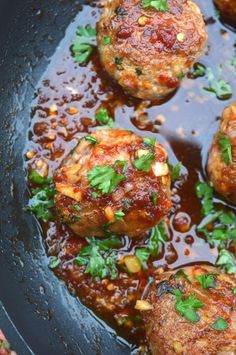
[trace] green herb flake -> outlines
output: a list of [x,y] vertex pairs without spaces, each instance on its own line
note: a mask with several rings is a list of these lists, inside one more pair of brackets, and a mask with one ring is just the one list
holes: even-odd
[[154,193],[151,193],[151,198],[154,206],[156,206],[157,205],[158,195],[156,192],[152,192]]
[[43,186],[45,187],[34,189],[32,189],[33,197],[30,199],[28,205],[23,209],[27,212],[31,212],[35,214],[37,218],[39,218],[45,221],[46,222],[52,219],[52,213],[50,209],[54,206],[54,202],[55,188],[51,186]]
[[144,137],[143,140],[146,145],[151,146],[155,146],[156,140],[155,138]]
[[82,211],[82,208],[79,206],[81,205],[75,204],[74,203],[73,208],[78,212]]
[[97,145],[99,143],[97,139],[89,135],[84,137],[86,138],[85,139],[90,142],[94,145]]
[[61,262],[59,258],[55,256],[52,256],[50,259],[49,263],[48,265],[50,269],[54,269],[58,267],[59,266]]
[[34,183],[41,185],[43,185],[48,184],[52,182],[52,178],[49,178],[43,177],[34,169],[32,169],[29,175],[29,180]]
[[103,36],[103,37],[102,41],[103,45],[108,45],[112,43],[112,38],[108,36]]
[[232,143],[229,137],[228,137],[220,131],[218,134],[218,141],[221,152],[221,157],[224,162],[228,165],[232,163]]
[[164,12],[169,10],[168,1],[166,0],[142,0],[142,5],[144,8],[149,7],[153,7],[155,10]]
[[152,256],[155,257],[157,256],[160,250],[161,245],[162,245],[168,240],[168,236],[167,236],[165,227],[165,223],[163,221],[151,229],[149,242],[148,247]]
[[213,203],[213,188],[208,185],[207,183],[199,182],[195,185],[195,190],[197,197],[202,199],[202,212],[204,215],[208,215],[213,212],[214,208]]
[[123,173],[125,172],[127,168],[128,162],[123,160],[116,160],[114,164],[114,167],[117,168],[119,166],[123,167],[122,168],[122,173]]
[[218,99],[222,100],[226,100],[231,98],[232,96],[232,89],[231,85],[224,80],[222,79],[218,79],[220,80],[212,81],[211,84],[207,87],[202,88],[206,91],[213,93]]
[[218,260],[217,258],[216,265],[218,266],[225,271],[230,274],[235,274],[236,276],[236,258],[234,254],[225,249],[221,249],[219,253]]
[[123,58],[116,57],[115,59],[115,63],[117,66],[121,66],[123,62]]
[[179,179],[181,175],[182,162],[178,162],[173,168],[171,165],[171,181],[173,182]]
[[211,274],[202,274],[204,275],[200,275],[196,276],[196,278],[201,285],[202,288],[205,289],[214,288],[216,285],[215,280],[215,276]]
[[186,298],[184,298],[183,293],[178,289],[173,289],[171,294],[174,294],[176,298],[175,308],[178,313],[179,313],[190,322],[195,323],[199,321],[200,317],[196,311],[204,306],[202,302],[192,294],[191,294]]
[[224,331],[228,328],[228,324],[227,323],[223,318],[220,317],[212,324],[211,328],[215,330]]
[[76,33],[77,35],[76,39],[73,41],[71,50],[73,55],[75,59],[78,64],[85,64],[88,60],[90,56],[94,49],[94,44],[96,40],[96,29],[91,27],[90,25],[86,25],[85,27],[81,26],[79,26]]
[[119,184],[119,183],[125,179],[125,176],[122,174],[117,174],[112,167],[108,166],[95,166],[93,169],[88,172],[87,176],[91,186],[92,187],[98,190],[103,194],[112,193]]
[[135,255],[138,259],[143,268],[143,269],[147,269],[148,268],[147,263],[148,260],[150,256],[150,250],[147,248],[138,248],[140,249],[136,249],[135,254]]
[[141,69],[139,68],[135,68],[135,73],[136,71],[137,76],[139,76],[143,74]]
[[155,159],[155,155],[152,153],[148,153],[133,161],[133,166],[138,170],[149,173],[150,171],[151,166]]
[[191,72],[191,77],[196,78],[205,76],[206,72],[206,67],[202,64],[197,62],[197,63],[194,64],[192,74]]
[[122,221],[124,216],[125,216],[125,213],[121,210],[119,210],[115,212],[114,215],[116,220],[118,221]]
[[98,111],[97,112],[95,116],[97,122],[102,125],[107,125],[110,129],[113,126],[114,122],[112,118],[110,117],[106,108],[102,108]]
[[233,294],[236,294],[236,288],[235,286],[232,290]]

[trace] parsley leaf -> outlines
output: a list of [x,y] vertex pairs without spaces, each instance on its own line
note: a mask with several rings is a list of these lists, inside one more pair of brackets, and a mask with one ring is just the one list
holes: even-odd
[[112,43],[112,38],[108,36],[104,36],[102,40],[103,45],[107,45]]
[[153,257],[157,256],[160,250],[160,246],[165,243],[168,239],[166,232],[164,220],[157,225],[151,229],[149,242],[148,247],[150,251],[150,253]]
[[202,199],[202,212],[204,215],[208,215],[214,210],[213,203],[213,188],[211,187],[206,183],[198,182],[195,186],[196,196]]
[[48,184],[52,182],[52,178],[46,178],[41,176],[36,170],[32,169],[29,175],[29,180],[34,183],[41,185],[43,185]]
[[199,321],[201,319],[200,318],[196,311],[204,306],[202,302],[192,294],[188,295],[190,296],[184,299],[183,293],[178,289],[173,289],[172,292],[175,295],[176,299],[175,308],[177,312],[178,312],[189,321],[194,323]]
[[232,143],[229,137],[228,137],[224,134],[221,132],[219,132],[218,137],[218,142],[220,147],[221,153],[221,157],[224,162],[228,165],[231,163],[232,163]]
[[47,186],[41,187],[43,188],[32,189],[33,194],[34,196],[30,199],[28,205],[23,209],[27,212],[32,212],[39,218],[45,221],[46,222],[52,219],[52,213],[50,210],[54,205],[54,199],[55,191],[54,187],[45,185]]
[[220,250],[218,260],[217,258],[216,265],[217,265],[221,268],[228,273],[236,275],[236,258],[234,254],[225,249],[221,249],[223,250]]
[[109,166],[95,166],[88,172],[87,176],[90,183],[91,187],[95,188],[101,192],[103,194],[111,193],[119,184],[119,183],[125,179],[125,176],[122,174],[117,174],[113,168]]
[[193,71],[190,73],[190,77],[196,79],[194,78],[203,77],[206,73],[206,67],[202,64],[198,62],[196,63],[195,63],[193,67]]
[[138,170],[143,171],[148,173],[150,170],[151,166],[155,159],[155,155],[151,153],[148,153],[139,158],[134,160],[133,163],[134,167]]
[[112,118],[110,117],[109,116],[108,112],[106,108],[102,108],[98,111],[97,112],[95,116],[97,122],[102,125],[106,125],[111,128],[113,126],[114,122]]
[[179,162],[173,167],[170,163],[169,166],[171,169],[171,181],[173,182],[179,179],[181,175],[182,162]]
[[202,288],[204,289],[213,288],[215,287],[215,276],[211,274],[202,274],[204,275],[200,275],[196,276],[196,278],[199,282],[200,283]]
[[112,236],[105,239],[87,238],[89,245],[81,248],[80,252],[77,256],[74,261],[76,265],[81,266],[85,264],[86,268],[85,272],[91,274],[92,277],[97,278],[97,277],[102,279],[109,276],[113,279],[117,278],[116,258],[115,254],[110,252],[110,248],[115,248],[121,246],[121,240],[115,236]]
[[115,212],[114,215],[116,220],[122,221],[124,216],[125,216],[125,213],[121,210],[119,210]]
[[144,269],[147,269],[148,265],[147,267],[147,262],[149,258],[150,254],[150,250],[147,248],[138,248],[140,249],[136,249],[135,254],[135,255],[138,259],[140,263]]
[[55,256],[52,256],[50,259],[49,263],[48,265],[50,269],[54,269],[58,267],[59,266],[61,262],[59,258]]
[[228,324],[227,323],[223,318],[219,317],[212,325],[211,327],[213,328],[211,329],[223,331],[227,329],[228,328]]
[[85,139],[95,145],[97,145],[99,143],[97,139],[89,135],[84,137],[86,138]]
[[78,64],[83,64],[87,62],[89,58],[89,57],[93,51],[95,42],[96,40],[96,30],[89,25],[88,25],[84,27],[83,26],[79,26],[76,33],[77,35],[76,39],[73,41],[71,50],[73,55],[75,59]]
[[144,8],[148,7],[152,7],[156,9],[158,11],[168,11],[169,9],[168,5],[168,1],[166,0],[142,0],[142,5]]
[[157,139],[153,138],[144,137],[143,140],[145,144],[151,146],[155,146],[156,140]]
[[152,192],[154,193],[151,193],[151,198],[154,206],[156,206],[157,205],[158,195],[156,192]]
[[230,84],[226,82],[222,79],[214,81],[207,87],[204,87],[203,89],[212,93],[219,99],[222,100],[230,99],[232,96],[232,88]]

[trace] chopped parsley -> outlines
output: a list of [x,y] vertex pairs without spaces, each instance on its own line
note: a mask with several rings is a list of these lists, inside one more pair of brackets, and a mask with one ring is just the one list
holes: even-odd
[[115,64],[118,66],[122,65],[123,61],[123,58],[116,57],[115,60]]
[[156,192],[152,192],[154,193],[151,193],[151,198],[154,206],[158,205],[157,204],[158,196]]
[[125,216],[125,213],[121,210],[119,210],[115,212],[114,215],[116,220],[118,221],[122,221],[124,216]]
[[119,166],[123,167],[122,168],[122,172],[124,173],[125,172],[127,168],[128,162],[123,160],[116,160],[114,164],[114,166],[115,168]]
[[112,127],[114,122],[112,118],[110,117],[106,108],[102,108],[98,111],[97,112],[95,116],[97,122],[102,125],[106,125],[110,128]]
[[146,154],[139,158],[134,160],[133,163],[134,167],[138,170],[143,171],[148,173],[150,170],[151,166],[155,159],[155,155],[154,154],[149,152],[149,153]]
[[223,331],[227,329],[228,328],[228,324],[227,323],[222,317],[220,317],[212,324],[211,328],[215,330]]
[[151,146],[155,146],[156,140],[157,139],[153,138],[144,137],[143,140],[146,145]]
[[213,204],[213,188],[208,185],[207,183],[199,182],[195,185],[195,188],[196,194],[198,198],[201,198],[202,208],[202,213],[205,215],[209,215],[213,210],[214,209]]
[[37,218],[39,218],[46,222],[52,219],[52,215],[51,208],[54,207],[54,200],[55,190],[54,186],[46,185],[40,188],[32,189],[33,198],[30,198],[28,205],[23,209],[27,212],[31,212],[35,214]]
[[214,288],[216,284],[215,281],[215,275],[211,274],[202,274],[204,275],[200,275],[196,276],[196,278],[201,285],[201,286],[203,289]]
[[43,185],[48,184],[52,182],[52,178],[46,178],[41,176],[36,170],[32,169],[29,175],[29,180],[34,183],[41,185]]
[[73,208],[78,212],[82,211],[82,208],[79,206],[81,205],[75,204],[74,203]]
[[221,157],[223,161],[224,161],[226,165],[228,165],[232,163],[232,143],[229,137],[228,137],[220,131],[218,134],[218,141],[221,152]]
[[103,45],[107,45],[112,43],[112,38],[108,36],[104,36],[102,41]]
[[58,267],[59,266],[61,262],[59,258],[55,256],[52,256],[50,259],[49,263],[48,265],[50,269],[54,269]]
[[144,8],[148,7],[152,7],[156,10],[158,11],[162,11],[164,12],[169,10],[168,3],[168,1],[166,0],[142,0],[142,5]]
[[138,259],[143,268],[143,269],[147,269],[148,265],[147,267],[147,262],[150,256],[150,252],[148,248],[138,248],[140,249],[136,249],[135,254],[135,255]]
[[178,288],[172,290],[172,294],[174,294],[176,298],[175,308],[178,313],[179,313],[190,322],[195,323],[199,321],[200,317],[196,311],[204,306],[202,302],[192,294],[191,294],[186,298],[184,298],[183,294]]
[[218,99],[222,100],[226,100],[231,98],[232,96],[232,89],[231,85],[224,80],[222,79],[218,79],[220,80],[215,80],[208,84],[210,85],[206,87],[204,87],[204,90],[213,93]]
[[77,35],[76,39],[73,41],[71,50],[73,55],[75,59],[78,64],[85,64],[88,60],[90,56],[94,49],[94,46],[96,42],[96,29],[91,27],[90,25],[86,25],[85,27],[81,26],[79,26],[76,33]]
[[179,179],[181,175],[182,162],[179,162],[174,166],[173,167],[170,163],[169,166],[170,170],[171,168],[171,181],[173,182]]
[[236,275],[236,258],[234,254],[225,249],[221,249],[219,253],[219,256],[216,262],[216,266],[217,265],[222,269],[228,273]]
[[91,186],[92,187],[96,189],[103,194],[112,193],[119,184],[119,183],[125,179],[125,176],[122,174],[117,174],[113,168],[109,166],[95,166],[88,172],[87,176]]
[[137,76],[139,76],[143,74],[141,69],[139,68],[135,68],[135,73],[136,71]]
[[206,73],[206,67],[202,64],[198,62],[196,63],[195,63],[193,67],[193,71],[190,73],[190,77],[196,79],[194,78],[203,77]]
[[86,138],[85,139],[95,145],[97,145],[99,143],[97,139],[89,135],[84,137]]
[[86,266],[85,273],[89,273],[93,278],[98,278],[102,279],[108,277],[112,279],[116,279],[118,272],[116,266],[117,258],[114,252],[109,251],[112,248],[117,248],[121,246],[122,242],[118,237],[114,236],[109,237],[104,239],[92,238],[86,238],[89,245],[81,248],[80,252],[74,260],[74,263],[79,266]]
[[235,286],[232,290],[233,294],[236,294],[236,288]]

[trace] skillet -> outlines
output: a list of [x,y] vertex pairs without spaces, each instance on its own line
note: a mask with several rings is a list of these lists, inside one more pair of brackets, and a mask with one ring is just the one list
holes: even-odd
[[66,1],[52,0],[48,1],[18,0],[0,0],[0,87],[1,97],[0,112],[1,116],[0,127],[1,195],[0,255],[0,277],[1,281],[0,292],[1,307],[0,328],[5,329],[14,350],[20,354],[93,354],[98,353],[109,354],[113,352],[117,354],[125,354],[130,352],[128,345],[115,339],[115,333],[96,320],[92,314],[76,300],[56,278],[48,268],[44,248],[39,235],[39,227],[34,219],[23,212],[23,207],[27,202],[27,196],[23,166],[22,152],[25,144],[25,137],[30,117],[29,107],[34,95],[35,86],[48,64],[49,59],[64,34],[65,29],[75,16],[81,5],[81,1]]

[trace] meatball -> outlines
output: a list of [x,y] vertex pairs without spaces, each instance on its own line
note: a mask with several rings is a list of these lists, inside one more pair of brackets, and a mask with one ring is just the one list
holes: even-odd
[[62,222],[68,224],[73,231],[81,237],[96,236],[102,236],[108,232],[119,234],[126,234],[131,237],[139,234],[149,229],[162,220],[171,207],[170,196],[170,174],[167,162],[167,154],[164,148],[153,139],[142,138],[129,131],[123,130],[98,130],[90,135],[82,138],[72,153],[68,156],[54,175],[54,180],[56,189],[55,202],[57,213]]
[[161,355],[184,354],[199,355],[207,354],[212,355],[220,354],[225,355],[235,353],[236,349],[236,293],[235,295],[236,280],[233,276],[228,275],[213,267],[207,266],[195,266],[183,268],[174,273],[164,273],[160,278],[156,279],[146,292],[145,301],[137,301],[138,308],[143,309],[142,314],[145,325],[147,338],[151,348],[153,355]]
[[235,22],[236,22],[236,0],[215,0],[215,3],[218,8],[223,16]]
[[196,60],[200,57],[207,39],[205,25],[200,11],[197,5],[191,1],[183,0],[167,0],[167,11],[159,11],[155,8],[151,6],[146,6],[139,0],[114,0],[112,1],[107,1],[97,27],[97,35],[98,45],[101,61],[108,73],[128,92],[132,95],[139,98],[152,100],[164,98],[178,88],[183,77],[190,69]]
[[233,103],[223,111],[223,113],[218,131],[215,135],[213,141],[209,154],[207,169],[208,170],[209,178],[213,185],[216,191],[221,194],[230,202],[234,204],[236,203],[236,102]]

